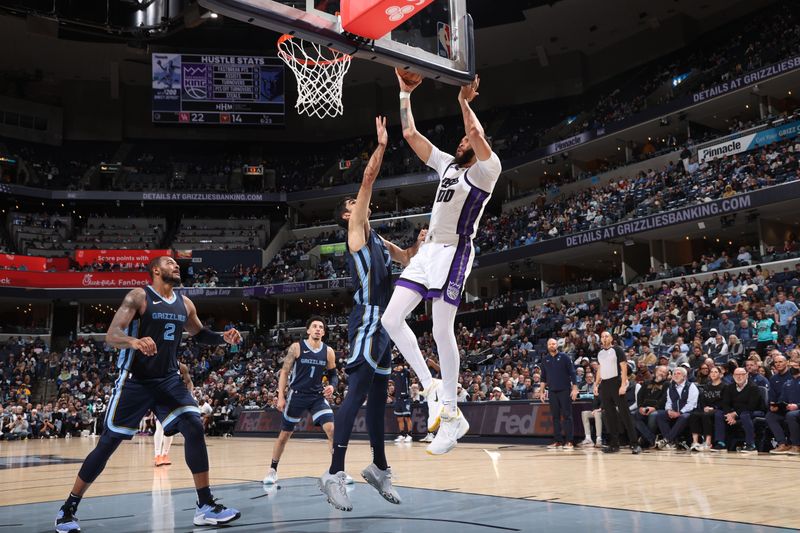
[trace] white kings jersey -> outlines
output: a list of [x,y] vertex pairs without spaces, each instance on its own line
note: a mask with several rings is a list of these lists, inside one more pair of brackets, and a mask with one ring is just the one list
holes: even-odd
[[454,162],[454,157],[443,152],[434,146],[426,164],[439,174],[440,182],[433,205],[428,233],[428,237],[433,240],[441,240],[452,239],[456,236],[462,236],[471,239],[475,236],[480,218],[497,182],[502,169],[498,156],[492,151],[490,158],[484,161],[477,160],[475,164],[467,168],[458,167]]

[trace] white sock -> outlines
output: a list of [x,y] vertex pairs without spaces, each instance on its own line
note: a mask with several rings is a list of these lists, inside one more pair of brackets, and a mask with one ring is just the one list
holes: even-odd
[[422,297],[417,293],[405,287],[397,286],[381,319],[381,323],[402,355],[411,366],[422,384],[423,390],[428,389],[432,382],[432,376],[419,348],[416,336],[404,319],[422,301]]
[[446,302],[442,299],[438,299],[433,302],[432,320],[433,324],[433,336],[438,350],[442,379],[442,389],[439,394],[445,404],[452,404],[451,413],[455,413],[456,409],[457,388],[460,364],[460,356],[454,330],[454,325],[457,307]]
[[154,444],[154,456],[158,456],[162,455],[161,451],[162,449],[164,438],[164,433],[163,428],[160,422],[156,420],[156,427],[153,438]]
[[174,436],[164,436],[163,440],[162,449],[162,455],[168,455]]

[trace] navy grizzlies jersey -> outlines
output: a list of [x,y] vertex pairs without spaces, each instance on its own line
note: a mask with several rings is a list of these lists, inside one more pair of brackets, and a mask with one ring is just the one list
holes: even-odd
[[304,339],[299,342],[300,352],[294,363],[289,380],[289,388],[300,393],[321,393],[323,389],[322,383],[322,379],[326,372],[328,363],[327,358],[328,348],[326,344],[322,342],[318,351],[313,351],[308,345]]
[[404,369],[399,372],[392,372],[391,376],[395,386],[395,397],[405,396],[409,396],[409,380],[410,376],[408,370],[404,368]]
[[368,306],[376,306],[383,309],[387,306],[392,292],[391,269],[391,258],[389,252],[382,239],[374,230],[370,230],[369,236],[365,245],[356,252],[351,252],[348,247],[346,257],[347,266],[355,287],[354,304]]
[[125,349],[120,351],[118,367],[131,373],[134,379],[161,378],[179,371],[177,354],[182,338],[183,329],[188,315],[182,296],[174,291],[172,300],[164,300],[151,286],[145,287],[146,307],[144,314],[136,317],[127,330],[128,335],[137,338],[151,337],[157,346],[157,353],[152,356],[146,356],[137,350]]

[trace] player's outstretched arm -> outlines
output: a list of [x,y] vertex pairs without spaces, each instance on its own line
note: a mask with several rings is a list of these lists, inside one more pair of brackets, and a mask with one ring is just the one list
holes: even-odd
[[382,239],[390,254],[391,259],[396,262],[405,267],[409,264],[411,259],[418,251],[420,247],[424,242],[427,234],[427,229],[422,229],[419,234],[417,239],[411,247],[404,249],[402,249],[393,243],[382,238]]
[[241,335],[235,327],[221,334],[213,331],[208,328],[204,327],[197,314],[196,308],[193,302],[185,296],[183,296],[188,315],[184,327],[188,334],[193,337],[199,343],[207,345],[216,346],[224,344],[237,344],[241,342]]
[[478,160],[485,161],[491,157],[492,153],[492,149],[485,136],[484,130],[476,115],[470,106],[470,102],[479,95],[478,90],[480,82],[479,76],[476,75],[475,79],[470,83],[461,87],[458,97],[458,101],[462,111],[464,121],[465,131],[468,138]]
[[284,410],[286,402],[285,395],[285,391],[288,384],[288,377],[295,362],[300,353],[299,343],[293,343],[288,349],[279,376],[277,409],[282,412]]
[[421,84],[422,77],[418,75],[413,75],[396,69],[396,73],[401,90],[400,95],[400,115],[404,138],[415,153],[426,165],[430,158],[433,148],[432,143],[416,129],[415,123],[411,109],[410,97],[413,90]]
[[351,211],[348,223],[348,246],[351,251],[355,252],[359,250],[365,245],[367,233],[365,229],[368,222],[369,208],[374,184],[379,174],[388,140],[388,135],[386,129],[386,118],[381,116],[375,118],[377,139],[377,146],[367,164],[354,206]]
[[112,320],[106,335],[106,342],[118,349],[135,349],[146,355],[151,355],[155,354],[157,350],[155,342],[150,337],[146,337],[139,339],[128,335],[126,331],[137,314],[144,310],[146,303],[145,289],[137,288],[130,291],[125,297]]

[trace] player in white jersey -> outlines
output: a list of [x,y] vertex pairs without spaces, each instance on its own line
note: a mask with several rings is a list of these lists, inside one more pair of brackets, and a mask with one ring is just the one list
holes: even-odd
[[[429,415],[428,420],[429,431],[439,431],[427,451],[435,456],[450,451],[470,427],[456,404],[460,358],[454,331],[455,316],[474,257],[473,239],[476,233],[480,218],[500,175],[501,165],[498,156],[494,153],[481,125],[469,104],[478,94],[479,78],[461,88],[458,99],[462,110],[466,134],[457,147],[455,157],[439,150],[416,129],[410,105],[410,94],[421,82],[423,77],[397,70],[400,87],[400,111],[404,137],[419,158],[438,173],[440,181],[433,205],[430,225],[425,242],[402,273],[382,319],[382,324],[421,381],[428,404]],[[404,319],[423,299],[433,299],[433,336],[437,346],[440,361],[442,380],[434,380],[422,356],[414,333]]]

